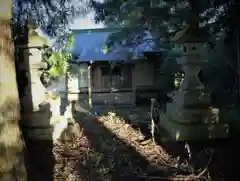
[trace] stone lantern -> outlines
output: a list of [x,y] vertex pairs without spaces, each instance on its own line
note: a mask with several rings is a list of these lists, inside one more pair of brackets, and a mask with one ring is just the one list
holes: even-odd
[[45,101],[46,97],[46,90],[41,81],[40,78],[41,75],[43,70],[48,68],[48,67],[47,63],[43,62],[42,61],[42,51],[43,47],[47,45],[47,41],[43,37],[39,36],[33,26],[29,26],[29,31],[28,44],[26,45],[19,46],[24,52],[24,59],[20,64],[20,70],[25,72],[25,76],[26,76],[28,80],[28,84],[25,88],[24,96],[22,98],[21,96],[22,110],[24,112],[33,111],[37,111],[41,108],[38,106],[42,104],[41,103]]
[[33,107],[34,110],[39,110],[40,107],[38,106],[46,100],[46,90],[41,81],[40,82],[40,77],[43,69],[47,69],[48,67],[47,63],[43,62],[42,61],[42,49],[47,43],[46,39],[42,38],[44,37],[39,36],[35,30],[30,30],[29,43],[28,45],[29,49],[29,62],[31,78],[32,87],[31,88],[32,99]]
[[172,92],[172,96],[173,102],[167,103],[166,108],[166,113],[160,115],[161,125],[170,134],[173,139],[177,141],[200,140],[205,140],[215,138],[223,138],[227,137],[228,133],[228,124],[222,123],[219,119],[219,109],[214,109],[210,107],[210,96],[204,91],[204,86],[201,82],[198,77],[201,67],[204,62],[201,56],[201,52],[207,40],[207,36],[198,26],[193,24],[176,34],[176,35],[172,40],[177,43],[182,44],[182,57],[177,60],[177,61],[181,66],[184,73],[184,78],[182,82],[178,91]]
[[42,61],[42,50],[44,47],[49,45],[46,39],[41,36],[37,33],[36,28],[34,24],[28,25],[28,44],[18,46],[24,53],[24,59],[19,64],[19,71],[24,71],[27,78],[27,84],[24,88],[24,96],[20,97],[21,105],[21,123],[25,137],[30,139],[45,140],[52,140],[52,135],[53,129],[50,124],[50,120],[52,116],[51,106],[47,99],[47,92],[40,79],[43,70],[48,68],[48,64]]

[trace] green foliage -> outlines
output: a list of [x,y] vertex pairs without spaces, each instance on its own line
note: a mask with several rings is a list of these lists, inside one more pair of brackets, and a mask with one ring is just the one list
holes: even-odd
[[46,58],[45,61],[49,63],[51,66],[50,70],[48,72],[50,76],[54,78],[56,77],[60,77],[65,76],[68,69],[68,61],[71,57],[71,53],[68,52],[69,49],[73,46],[73,42],[74,40],[72,34],[69,34],[65,36],[60,36],[56,41],[54,49],[50,57]]
[[66,74],[67,68],[67,61],[71,55],[63,53],[55,52],[54,52],[51,57],[50,57],[48,61],[50,62],[52,66],[49,71],[50,75],[54,77],[64,76]]
[[180,86],[184,77],[184,74],[180,72],[176,72],[178,73],[175,73],[174,77],[175,81],[174,79],[174,85],[176,89],[179,89]]
[[104,45],[102,49],[103,54],[107,54],[109,50],[108,51],[108,46],[106,45]]
[[57,38],[54,44],[54,49],[55,47],[56,51],[61,52],[65,52],[69,50],[73,47],[74,38],[73,34],[69,31],[65,31],[67,32],[62,32]]

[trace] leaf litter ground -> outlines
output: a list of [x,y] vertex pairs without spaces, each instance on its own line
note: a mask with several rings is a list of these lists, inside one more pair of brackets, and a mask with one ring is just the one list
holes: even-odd
[[[124,179],[144,181],[154,180],[197,180],[211,180],[207,173],[207,170],[200,170],[201,174],[193,173],[184,171],[182,170],[177,170],[175,166],[177,162],[176,158],[167,152],[166,152],[164,148],[150,139],[145,139],[147,135],[143,135],[140,129],[133,128],[136,122],[132,121],[131,124],[124,119],[116,115],[116,113],[110,113],[99,116],[83,116],[77,113],[76,116],[76,123],[72,126],[71,137],[67,136],[56,144],[54,148],[54,155],[57,163],[55,166],[55,181],[119,181]],[[141,110],[140,112],[145,115],[148,113]]]

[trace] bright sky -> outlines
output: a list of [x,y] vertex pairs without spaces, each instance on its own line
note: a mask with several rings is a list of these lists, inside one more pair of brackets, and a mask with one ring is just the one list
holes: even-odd
[[98,24],[94,23],[94,12],[89,13],[85,18],[76,18],[70,26],[70,29],[89,29],[102,28],[105,26],[102,23]]
[[[85,18],[81,18],[81,17],[75,19],[71,25],[70,23],[70,29],[91,29],[102,28],[105,26],[102,23],[98,24],[94,23],[94,12],[92,12],[88,14]],[[48,41],[51,43],[53,43],[54,40],[49,39],[50,38],[45,35],[44,35],[40,29],[37,29],[37,33],[38,32],[40,36],[44,36],[45,37],[50,40]]]

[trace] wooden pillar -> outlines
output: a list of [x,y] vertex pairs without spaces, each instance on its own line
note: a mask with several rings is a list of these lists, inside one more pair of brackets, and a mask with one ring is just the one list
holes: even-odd
[[20,106],[16,76],[15,64],[13,54],[14,56],[14,50],[12,42],[11,26],[12,22],[12,0],[1,0],[0,11],[0,122],[1,126],[0,141],[1,142],[0,147],[1,151],[0,160],[0,169],[1,181],[11,181],[13,180],[26,181],[27,177],[24,160],[23,141],[21,138],[21,134],[19,126],[20,114]]
[[91,60],[88,66],[88,100],[90,111],[92,108],[92,87],[91,74],[91,70],[92,62]]
[[131,69],[132,71],[131,70],[132,76],[131,75],[132,80],[132,105],[135,106],[136,104],[136,87],[133,72],[134,74],[133,70],[134,72],[134,67],[135,67],[133,64]]

